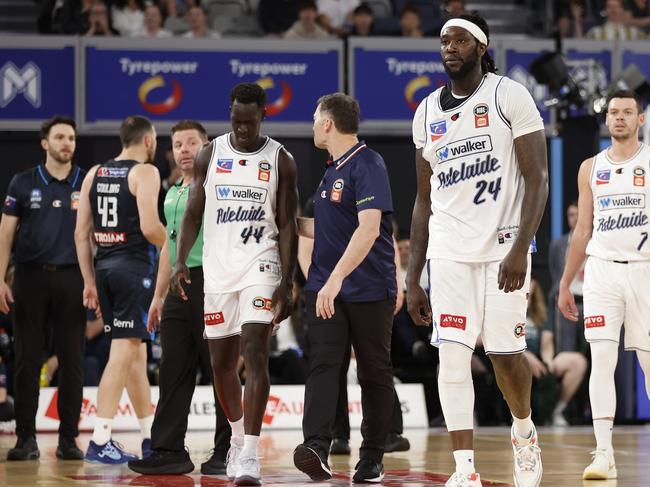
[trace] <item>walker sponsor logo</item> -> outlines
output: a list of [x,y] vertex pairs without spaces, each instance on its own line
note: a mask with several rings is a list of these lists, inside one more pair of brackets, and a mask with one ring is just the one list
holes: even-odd
[[264,77],[271,75],[285,75],[304,76],[307,72],[309,65],[305,63],[249,62],[245,62],[235,58],[228,60],[231,68],[231,73],[235,75],[239,78],[249,75],[254,75]]
[[126,328],[133,329],[134,327],[134,320],[120,320],[116,318],[114,318],[113,323],[113,327],[118,328]]
[[216,190],[217,200],[246,201],[263,204],[266,201],[268,189],[255,187],[235,185],[217,185]]
[[225,323],[223,312],[214,312],[212,313],[204,313],[204,324],[207,326],[213,326]]
[[102,245],[112,245],[126,243],[127,239],[125,232],[94,232],[94,238],[96,243]]
[[[271,386],[269,397],[264,417],[265,428],[301,430],[304,405],[304,385],[295,386]],[[396,384],[395,388],[400,398],[404,427],[426,427],[428,423],[422,384]],[[188,431],[204,430],[213,430],[215,409],[213,390],[211,386],[197,386],[194,391],[188,418]],[[59,426],[56,388],[45,387],[40,389],[36,419],[36,431],[57,431]],[[139,431],[139,427],[134,409],[125,390],[118,404],[117,412],[113,424],[113,431]],[[83,391],[83,404],[80,417],[79,430],[92,432],[97,411],[96,403],[97,387],[85,387]],[[361,393],[359,385],[348,385],[348,408],[351,427],[358,428],[362,422]],[[158,387],[154,386],[150,388],[153,410],[158,401],[159,393]]]
[[395,76],[399,76],[403,74],[414,75],[412,74],[418,75],[441,73],[445,72],[443,62],[425,61],[418,61],[402,60],[392,57],[387,57],[386,61],[388,72]]
[[453,142],[438,149],[436,153],[441,162],[454,160],[460,157],[469,156],[485,152],[489,152],[493,150],[491,139],[490,135],[485,135],[464,139]]
[[123,178],[127,176],[129,168],[119,168],[103,167],[99,167],[96,173],[98,177],[117,178]]
[[127,57],[123,57],[118,60],[121,67],[122,72],[128,76],[132,76],[138,74],[147,74],[153,76],[160,74],[168,74],[172,73],[183,74],[194,74],[198,70],[199,62],[186,62],[151,60],[133,60]]
[[445,314],[441,314],[439,324],[440,322],[440,327],[444,327],[455,328],[461,330],[466,330],[467,320],[466,316],[461,316]]
[[645,194],[619,194],[615,195],[608,195],[597,197],[598,206],[601,211],[614,210],[618,210],[634,208],[645,208],[646,204],[645,199]]
[[584,319],[585,328],[592,328],[605,327],[606,323],[605,318],[603,315],[596,315],[594,316],[589,316]]

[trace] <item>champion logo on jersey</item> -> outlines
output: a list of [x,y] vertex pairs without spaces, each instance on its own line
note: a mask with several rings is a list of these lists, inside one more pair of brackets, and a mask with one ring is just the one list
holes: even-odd
[[232,173],[233,159],[218,159],[216,172],[219,173]]
[[610,169],[606,169],[604,170],[598,170],[596,173],[596,184],[599,185],[609,184],[611,176],[611,171]]
[[431,141],[434,142],[439,139],[445,134],[447,130],[446,125],[446,120],[438,120],[440,121],[435,121],[430,124],[431,137]]

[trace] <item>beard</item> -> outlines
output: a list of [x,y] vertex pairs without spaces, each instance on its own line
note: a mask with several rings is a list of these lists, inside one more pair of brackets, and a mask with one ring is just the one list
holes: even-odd
[[65,154],[61,151],[56,151],[52,149],[48,150],[50,156],[57,162],[61,164],[66,164],[70,162],[73,156],[73,152],[70,152],[70,154]]
[[443,66],[445,71],[451,80],[460,80],[464,78],[475,69],[478,63],[480,58],[479,54],[478,45],[474,53],[472,58],[466,59],[458,70],[454,71],[448,68],[447,64],[443,60]]

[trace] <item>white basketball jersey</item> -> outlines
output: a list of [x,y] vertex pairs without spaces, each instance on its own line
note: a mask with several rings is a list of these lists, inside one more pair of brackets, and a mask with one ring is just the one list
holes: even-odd
[[650,149],[647,145],[641,144],[638,152],[629,160],[617,163],[610,160],[606,149],[595,156],[590,177],[590,184],[593,195],[593,233],[586,249],[587,254],[606,260],[631,261],[641,261],[650,260],[650,243],[648,239],[650,228],[646,206],[650,202],[647,177],[649,169]]
[[255,153],[243,153],[234,149],[230,142],[230,134],[224,134],[212,142],[213,151],[204,185],[206,197],[203,222],[204,236],[203,253],[204,293],[225,293],[234,292],[252,285],[277,285],[281,277],[277,226],[275,218],[278,181],[278,155],[282,145],[268,137],[263,146]]
[[430,164],[433,173],[431,179],[431,215],[429,223],[429,240],[427,258],[446,259],[463,262],[487,262],[503,259],[518,235],[522,202],[524,194],[524,181],[516,160],[511,126],[498,106],[497,89],[504,77],[487,74],[475,92],[454,109],[442,110],[440,103],[441,88],[430,94],[426,100],[426,142],[423,148],[423,156]]

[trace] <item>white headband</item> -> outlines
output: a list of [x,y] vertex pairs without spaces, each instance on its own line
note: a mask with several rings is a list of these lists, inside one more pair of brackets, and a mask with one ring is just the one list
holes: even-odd
[[450,27],[458,27],[466,30],[472,34],[479,42],[487,46],[488,44],[488,40],[486,34],[475,24],[467,20],[460,18],[452,18],[446,22],[443,26],[441,30],[441,34],[446,29]]

